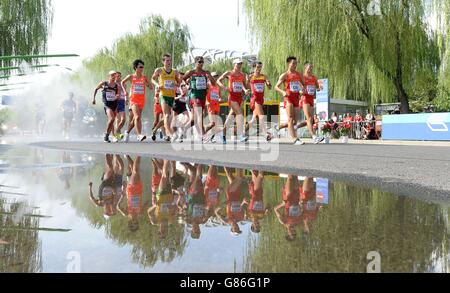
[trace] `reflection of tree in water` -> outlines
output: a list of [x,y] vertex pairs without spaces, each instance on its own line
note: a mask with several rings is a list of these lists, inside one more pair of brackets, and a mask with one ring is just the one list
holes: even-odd
[[299,239],[292,243],[285,241],[285,230],[272,215],[258,239],[250,242],[244,270],[248,272],[365,272],[368,264],[367,257],[369,252],[376,251],[381,254],[382,272],[412,272],[449,271],[449,245],[445,214],[441,207],[404,197],[399,197],[355,187],[334,183],[334,192],[330,190],[330,205],[320,211],[317,219],[310,224],[311,232],[309,236],[299,234]]
[[39,222],[39,218],[26,215],[16,220],[14,214],[28,208],[21,203],[15,202],[11,204],[7,203],[4,198],[0,198],[0,239],[7,243],[0,245],[0,273],[33,273],[42,271],[41,246],[38,235]]
[[[103,208],[94,207],[87,196],[73,196],[71,198],[73,207],[77,210],[77,214],[87,219],[92,227],[96,229],[105,229],[107,237],[121,246],[131,246],[131,252],[132,260],[145,268],[154,266],[158,262],[170,263],[176,258],[183,255],[187,243],[184,226],[175,223],[169,226],[167,238],[161,239],[158,234],[159,230],[158,226],[152,226],[149,221],[146,209],[139,217],[140,229],[136,232],[131,232],[128,228],[128,219],[118,214],[106,221],[103,215]],[[94,186],[99,186],[100,181],[96,178],[101,178],[104,171],[103,165],[98,165],[90,170],[90,176],[94,182]],[[87,183],[91,180],[79,177],[79,182],[85,182],[86,184],[76,186],[70,191],[79,194],[84,194],[87,192]],[[150,169],[143,166],[149,166],[149,159],[142,159],[141,178],[151,178],[151,173]],[[151,190],[150,182],[143,179],[144,187],[143,193],[144,197],[144,202],[150,200]]]

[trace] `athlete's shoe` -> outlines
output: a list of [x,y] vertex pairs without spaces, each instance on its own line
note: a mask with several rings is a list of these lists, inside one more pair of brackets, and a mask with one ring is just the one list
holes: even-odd
[[116,135],[116,137],[118,141],[119,142],[123,140],[124,139],[124,135],[120,133]]
[[157,137],[156,136],[156,132],[155,130],[152,134],[151,138],[153,142],[154,141],[155,142]]
[[266,140],[267,142],[271,142],[273,138],[271,134],[269,133],[267,133]]
[[222,139],[222,144],[225,145],[227,144],[227,140],[225,136],[223,136]]
[[142,142],[146,140],[146,136],[144,135],[138,135],[137,140],[138,142]]
[[125,143],[129,143],[129,133],[125,133],[124,137],[124,141]]
[[119,141],[117,137],[118,136],[114,136],[113,135],[112,140],[113,143],[117,143]]
[[321,136],[320,137],[316,137],[314,140],[315,145],[316,144],[319,144],[325,140],[325,137]]
[[107,143],[111,143],[109,136],[109,134],[105,134],[104,137],[104,142]]
[[245,143],[249,141],[249,136],[245,135],[242,135],[240,138],[240,142],[243,143]]
[[171,139],[171,143],[175,143],[178,139],[178,134],[179,133],[175,132],[172,137]]
[[305,145],[305,142],[301,141],[300,139],[296,139],[296,142],[295,140],[294,145],[299,146]]
[[171,138],[168,136],[167,135],[164,139],[165,142],[170,143],[171,142]]

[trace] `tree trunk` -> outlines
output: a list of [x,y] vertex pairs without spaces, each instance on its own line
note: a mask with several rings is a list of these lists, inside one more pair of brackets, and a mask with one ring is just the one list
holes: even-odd
[[401,114],[408,114],[410,113],[409,98],[409,97],[404,88],[403,83],[401,80],[398,80],[397,77],[394,81],[397,92],[398,97],[401,104]]
[[403,63],[400,35],[398,31],[396,33],[396,46],[397,62],[396,75],[394,79],[394,83],[396,88],[398,97],[401,104],[401,114],[410,114],[409,98],[408,94],[407,94],[403,84],[403,76],[402,61]]

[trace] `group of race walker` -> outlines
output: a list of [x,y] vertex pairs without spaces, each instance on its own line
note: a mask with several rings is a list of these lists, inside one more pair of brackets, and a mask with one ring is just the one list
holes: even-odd
[[[147,89],[155,89],[154,120],[151,139],[155,142],[158,129],[163,133],[164,142],[181,142],[187,138],[187,131],[194,128],[197,133],[195,140],[203,143],[216,142],[215,137],[222,133],[222,143],[227,144],[227,129],[233,129],[239,141],[245,144],[249,139],[249,130],[259,122],[261,132],[269,143],[281,129],[287,129],[293,144],[298,145],[305,144],[297,136],[297,129],[307,126],[315,144],[321,143],[325,138],[317,136],[314,127],[314,103],[316,92],[322,90],[317,78],[313,74],[313,64],[305,62],[303,73],[297,71],[298,62],[296,57],[287,57],[287,72],[281,75],[274,89],[283,96],[288,119],[288,123],[277,125],[271,130],[267,129],[266,118],[263,107],[266,87],[272,89],[270,81],[262,72],[263,65],[261,61],[253,64],[253,72],[248,76],[242,71],[243,60],[239,58],[233,61],[234,69],[221,74],[211,73],[203,69],[205,61],[201,56],[195,58],[195,68],[186,73],[181,73],[172,67],[172,55],[166,54],[162,58],[163,66],[155,70],[151,80],[143,74],[145,65],[141,59],[133,62],[135,73],[123,79],[121,72],[109,71],[109,80],[99,83],[94,92],[93,105],[96,105],[96,95],[101,89],[105,112],[108,118],[104,141],[108,143],[122,141],[129,143],[131,131],[135,130],[138,143],[147,139],[142,130],[142,116],[146,101]],[[220,123],[220,105],[222,101],[221,91],[228,93],[229,114],[224,124]],[[251,94],[251,108],[253,116],[251,121],[244,123],[243,100]],[[128,128],[123,135],[121,132],[126,123],[126,111],[130,111]],[[204,116],[206,112],[209,119],[209,125],[204,125]],[[305,121],[299,121],[301,109],[304,113]],[[130,90],[126,90],[129,83],[131,84]],[[228,79],[228,86],[224,85]]]

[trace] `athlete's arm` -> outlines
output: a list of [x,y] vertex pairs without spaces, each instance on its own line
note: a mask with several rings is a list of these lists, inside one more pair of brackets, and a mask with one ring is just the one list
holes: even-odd
[[282,84],[286,81],[286,73],[282,75],[281,75],[275,87],[275,90],[279,93],[284,97],[288,96],[287,95],[286,91],[285,91],[281,89]]
[[145,76],[145,85],[151,90],[153,90],[153,84],[149,81],[148,77]]
[[179,73],[178,70],[175,70],[175,80],[177,84],[177,85],[175,86],[180,87],[183,81],[182,78],[181,78]]
[[206,72],[208,80],[210,81],[211,85],[216,86],[217,83],[215,79],[211,74],[209,71]]
[[323,85],[319,84],[318,79],[317,81],[317,77],[315,80],[317,91],[322,91],[323,89]]
[[104,83],[102,81],[96,88],[94,92],[94,94],[92,104],[95,105],[96,105],[96,96],[98,92],[103,86]]
[[228,92],[230,90],[226,87],[225,87],[223,83],[221,82],[225,79],[229,78],[229,76],[231,72],[229,71],[225,72],[217,81],[217,83],[221,89]]
[[270,81],[267,77],[267,76],[264,75],[264,76],[266,80],[266,85],[271,91],[272,89],[272,85]]
[[157,68],[154,73],[152,77],[152,82],[156,89],[159,90],[161,89],[161,85],[160,87],[158,80],[161,74],[162,69],[161,68]]
[[127,212],[123,210],[120,206],[121,203],[124,197],[123,193],[117,204],[117,210],[125,217],[127,217]]
[[125,79],[121,81],[121,85],[125,91],[125,92],[128,98],[129,94],[126,89],[126,83],[130,81],[131,81],[132,77],[132,75],[128,75]]
[[244,74],[245,77],[244,82],[244,91],[245,95],[249,95],[248,94],[250,91],[249,80],[248,75]]
[[94,197],[93,192],[93,183],[91,183],[93,182],[89,183],[89,195],[90,199],[96,206],[100,206],[99,201],[99,200]]
[[194,72],[194,70],[191,70],[187,72],[182,78],[186,83],[192,76]]
[[274,211],[276,215],[278,220],[279,220],[280,224],[284,225],[284,221],[283,223],[282,218],[280,211],[279,213],[279,209],[285,206],[285,203],[284,202],[278,206],[274,208]]
[[217,217],[222,223],[222,224],[226,225],[228,224],[219,213],[219,212],[221,209],[222,208],[218,208],[215,210],[215,214]]

